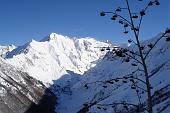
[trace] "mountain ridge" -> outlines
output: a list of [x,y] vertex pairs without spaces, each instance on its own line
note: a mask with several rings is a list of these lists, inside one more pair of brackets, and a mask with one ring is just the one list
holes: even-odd
[[[134,90],[130,89],[130,83],[126,83],[129,85],[124,85],[123,82],[117,83],[113,85],[105,84],[95,81],[105,81],[114,78],[121,77],[127,74],[132,73],[135,69],[131,65],[132,61],[125,63],[123,59],[118,58],[112,51],[101,51],[102,47],[110,47],[117,46],[132,50],[137,53],[137,48],[135,44],[128,45],[126,44],[112,44],[98,41],[92,38],[86,38],[74,39],[64,36],[53,33],[41,41],[33,40],[23,46],[17,48],[12,51],[7,53],[7,56],[4,61],[24,72],[27,72],[29,76],[31,76],[43,82],[46,86],[50,87],[50,90],[57,96],[56,113],[77,113],[83,110],[85,104],[89,104],[97,102],[97,104],[106,104],[114,102],[129,101],[137,105],[138,99]],[[170,71],[170,43],[163,38],[159,41],[158,45],[154,48],[148,56],[146,60],[147,66],[148,64],[149,73],[152,77],[151,82],[153,86],[152,92],[154,97],[154,112],[157,113],[167,107],[166,111],[161,112],[164,113],[169,113],[170,93],[170,89],[169,85],[170,80],[168,74]],[[113,111],[112,107],[103,107],[101,111],[97,105],[93,104],[88,110],[88,112],[106,113],[110,113]],[[141,43],[148,50],[147,44],[153,43],[159,38],[159,34],[156,37]],[[141,99],[144,104],[146,104],[146,93],[144,93]],[[160,93],[161,97],[155,94],[156,90]],[[119,110],[124,110],[123,113],[127,112],[122,108]],[[145,85],[140,84],[142,88]],[[139,77],[143,80],[142,76]]]
[[[18,67],[27,72],[34,77],[38,79],[39,79],[45,83],[51,83],[53,79],[58,79],[62,74],[67,73],[66,70],[71,70],[75,72],[75,73],[82,74],[92,66],[94,61],[105,55],[98,48],[94,48],[96,47],[109,46],[110,44],[98,41],[92,38],[85,38],[75,39],[77,38],[72,39],[66,36],[59,35],[55,33],[53,33],[41,41],[37,41],[33,40],[29,42],[24,45],[17,48],[7,54],[6,59],[11,64]],[[42,78],[42,79],[38,76],[40,75],[44,76]],[[37,73],[32,73],[32,72],[36,72]],[[46,74],[41,74],[44,73]]]

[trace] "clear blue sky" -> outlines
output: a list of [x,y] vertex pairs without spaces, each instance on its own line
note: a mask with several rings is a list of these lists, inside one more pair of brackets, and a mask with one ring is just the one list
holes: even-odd
[[[103,10],[106,11],[111,11],[115,8],[119,6],[123,6],[123,0],[0,0],[0,45],[10,44],[21,45],[31,40],[31,39],[40,40],[44,37],[52,32],[54,32],[72,37],[87,37],[85,36],[95,37],[99,40],[104,40],[109,39],[115,43],[119,42],[124,42],[128,39],[124,37],[130,37],[130,34],[126,36],[122,33],[123,29],[119,24],[110,20],[110,17],[100,17],[99,12]],[[170,0],[160,0],[161,4],[160,6],[151,8],[145,18],[141,35],[143,39],[150,38],[154,36],[159,32],[163,30],[167,27],[170,27]],[[131,6],[138,9],[138,6],[133,3],[138,0],[128,0],[131,1]],[[149,1],[145,0],[143,1]]]

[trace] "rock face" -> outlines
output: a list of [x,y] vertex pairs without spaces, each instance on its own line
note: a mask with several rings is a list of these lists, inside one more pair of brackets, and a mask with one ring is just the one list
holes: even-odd
[[[27,73],[23,72],[16,68],[5,62],[4,59],[0,58],[0,113],[26,113],[24,112],[31,113],[36,113],[31,109],[30,111],[30,108],[36,106],[40,106],[39,109],[42,109],[41,104],[42,99],[47,100],[54,99],[51,105],[55,103],[54,102],[55,99],[51,92],[39,81],[29,76]],[[48,112],[44,112],[42,113],[46,113]]]

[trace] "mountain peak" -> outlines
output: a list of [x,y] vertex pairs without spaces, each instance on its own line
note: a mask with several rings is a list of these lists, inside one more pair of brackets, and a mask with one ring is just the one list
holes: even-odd
[[[53,32],[48,35],[48,36],[46,36],[44,39],[40,40],[40,42],[45,42],[45,41],[56,40],[60,38],[63,38],[67,36],[64,36],[60,34],[57,34],[57,33]],[[67,38],[68,38],[68,37]]]
[[[109,46],[109,44],[107,43],[101,42],[89,37],[83,38],[72,38],[55,33],[52,33],[40,41],[32,40],[24,45],[19,47],[8,53],[6,59],[13,65],[21,68],[32,76],[45,83],[51,83],[52,80],[59,78],[64,74],[68,72],[65,70],[69,70],[79,74],[82,74],[89,69],[94,66],[93,63],[94,62],[104,55],[105,53],[101,52],[99,48],[94,48],[97,47]],[[38,76],[41,75],[41,77]],[[37,70],[39,71],[34,71]]]

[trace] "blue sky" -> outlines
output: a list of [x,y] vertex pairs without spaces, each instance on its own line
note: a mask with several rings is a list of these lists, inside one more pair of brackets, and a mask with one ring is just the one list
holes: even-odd
[[[0,44],[2,45],[9,44],[22,45],[32,39],[39,40],[46,36],[52,32],[54,32],[72,37],[84,37],[88,36],[90,37],[94,37],[99,40],[105,40],[109,39],[114,43],[118,43],[125,42],[132,34],[124,35],[123,32],[123,28],[117,23],[110,20],[111,16],[103,17],[99,17],[99,12],[103,10],[106,11],[111,11],[119,6],[123,6],[123,0],[107,0],[0,0]],[[141,31],[141,35],[142,39],[147,39],[153,37],[158,33],[163,30],[167,27],[170,27],[170,0],[160,0],[161,4],[160,6],[150,8],[148,13],[145,17],[143,25]],[[129,0],[133,8],[137,9],[140,2],[136,0]],[[144,5],[144,2],[140,4]],[[149,1],[145,0],[143,1]]]

